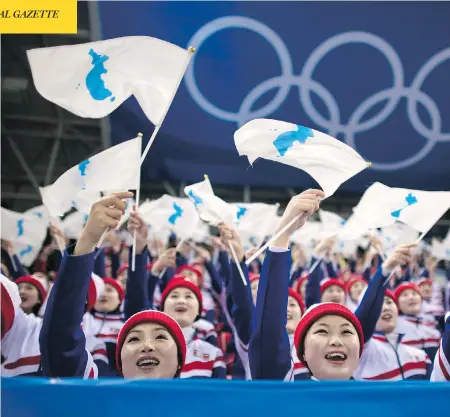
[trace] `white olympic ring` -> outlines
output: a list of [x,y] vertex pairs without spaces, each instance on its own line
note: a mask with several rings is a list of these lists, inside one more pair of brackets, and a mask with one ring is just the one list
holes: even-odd
[[[198,88],[195,78],[195,54],[185,74],[185,83],[192,98],[205,112],[222,120],[236,123],[238,128],[251,119],[266,117],[275,112],[286,99],[292,87],[298,87],[300,102],[305,112],[312,121],[333,136],[342,134],[347,144],[356,149],[355,138],[357,134],[370,130],[384,122],[394,112],[403,97],[407,102],[407,115],[412,126],[425,140],[425,145],[415,155],[398,162],[381,163],[372,161],[372,168],[381,171],[390,171],[408,167],[425,158],[437,142],[450,140],[450,132],[442,132],[442,120],[438,106],[432,98],[420,89],[431,72],[443,62],[450,59],[450,47],[442,50],[429,59],[418,71],[409,87],[405,85],[403,65],[398,55],[391,45],[379,36],[364,32],[345,32],[331,37],[318,46],[307,59],[299,76],[293,73],[293,63],[288,49],[279,35],[265,24],[251,18],[240,16],[226,16],[214,20],[201,27],[189,41],[187,45],[194,45],[198,49],[210,36],[222,30],[231,28],[250,30],[258,34],[270,43],[277,54],[281,69],[281,75],[265,80],[251,90],[242,101],[238,112],[227,111],[218,107],[209,101]],[[312,78],[314,71],[321,60],[331,51],[341,46],[356,43],[368,45],[379,51],[386,59],[392,70],[393,80],[392,86],[370,96],[356,107],[346,123],[342,122],[338,104],[327,88]],[[316,109],[311,100],[311,92],[315,93],[328,108],[329,121]],[[273,89],[278,90],[270,102],[257,109],[252,109],[258,99]],[[431,122],[431,128],[425,126],[419,116],[417,106],[419,102],[428,112]],[[379,112],[368,119],[363,119],[370,109],[384,102],[387,102]]]

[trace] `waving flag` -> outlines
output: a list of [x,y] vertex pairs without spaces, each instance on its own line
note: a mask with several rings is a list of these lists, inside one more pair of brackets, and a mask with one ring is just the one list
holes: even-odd
[[80,236],[87,221],[89,215],[79,212],[74,212],[65,217],[61,223],[61,227],[62,231],[67,238],[72,239],[79,239]]
[[239,155],[246,155],[251,165],[257,158],[263,158],[295,167],[306,172],[319,183],[327,197],[331,196],[339,187],[343,183],[366,168],[369,164],[352,148],[336,139],[321,132],[302,126],[282,121],[267,119],[256,119],[249,122],[235,132],[234,139]]
[[303,246],[307,246],[311,245],[313,241],[316,241],[321,239],[320,237],[323,232],[323,226],[321,222],[308,221],[299,229],[298,229],[292,234],[291,239],[292,242]]
[[273,205],[261,203],[236,203],[230,205],[235,212],[235,227],[243,242],[245,241],[247,246],[252,247],[259,247],[267,236],[272,234],[275,228],[275,224],[278,219],[277,214],[279,205],[277,204]]
[[193,184],[184,188],[185,195],[191,200],[198,212],[202,220],[212,225],[216,226],[222,222],[232,227],[236,219],[236,214],[233,206],[227,203],[215,195],[208,177],[205,175],[205,180],[201,182]]
[[34,207],[24,212],[24,216],[30,214],[35,217],[38,221],[40,221],[44,223],[48,226],[48,225],[50,221],[50,217],[49,213],[47,209],[44,205],[39,205],[41,206]]
[[188,238],[193,235],[199,220],[198,214],[193,204],[186,198],[178,198],[167,195],[164,195],[160,198],[148,203],[144,206],[140,207],[139,212],[145,221],[154,227],[172,231],[180,237]]
[[88,43],[28,50],[27,54],[36,90],[46,99],[81,117],[92,118],[102,118],[111,113],[133,94],[152,124],[158,125],[171,101],[180,81],[180,74],[183,74],[189,61],[189,51],[167,42],[155,38],[142,36],[131,36]]
[[353,214],[347,219],[341,228],[338,233],[338,239],[346,241],[357,239],[361,237],[369,232],[369,227],[364,221],[364,220]]
[[21,213],[9,210],[1,207],[1,237],[12,242],[16,252],[24,266],[30,266],[38,254],[47,235],[48,222],[43,221],[32,213]]
[[235,209],[236,223],[238,229],[253,229],[258,226],[260,227],[263,223],[271,225],[276,221],[279,204],[272,205],[261,203],[235,203],[230,206]]
[[446,236],[443,241],[443,243],[444,243],[450,246],[450,229],[449,229]]
[[345,219],[335,213],[330,211],[321,210],[319,210],[319,215],[323,228],[324,236],[330,237],[338,233],[346,223]]
[[114,188],[118,190],[135,189],[140,169],[141,143],[141,136],[112,147],[88,159],[69,169],[50,186],[40,190],[43,201],[51,215],[56,216],[63,214],[75,205],[78,209],[86,214],[90,212],[90,206],[98,199],[100,192]]
[[393,224],[398,221],[408,225],[417,231],[425,233],[429,231],[434,224],[443,216],[450,206],[450,192],[437,192],[405,189],[399,188],[392,188],[380,183],[374,183],[365,193],[358,204],[352,211],[360,217],[364,217],[371,220],[372,228],[388,226]]
[[448,245],[443,242],[438,241],[438,240],[434,238],[432,239],[431,252],[432,256],[436,257],[438,261],[439,260],[445,260],[450,261],[450,245]]

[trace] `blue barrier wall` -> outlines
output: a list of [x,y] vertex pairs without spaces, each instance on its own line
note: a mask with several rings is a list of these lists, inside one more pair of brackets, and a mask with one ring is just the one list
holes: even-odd
[[[273,162],[259,161],[250,170],[245,159],[238,156],[233,141],[233,131],[246,121],[258,117],[270,117],[293,122],[328,132],[356,148],[373,166],[344,185],[343,190],[360,191],[377,180],[389,185],[432,190],[450,189],[450,96],[448,88],[450,84],[450,3],[446,2],[338,2],[334,3],[312,2],[99,2],[103,38],[133,35],[149,35],[169,41],[183,47],[196,46],[197,51],[145,166],[143,179],[201,180],[204,173],[209,173],[213,183],[262,185],[309,186],[310,181],[305,173]],[[111,116],[113,143],[133,137],[141,130],[147,138],[153,130],[133,98]]]
[[133,416],[202,417],[247,417],[251,416],[266,417],[307,417],[353,416],[376,417],[415,417],[448,416],[450,412],[450,384],[422,382],[373,383],[361,382],[309,382],[290,383],[188,380],[168,381],[134,381],[114,380],[92,381],[69,380],[52,382],[36,378],[2,379],[2,417],[129,417]]

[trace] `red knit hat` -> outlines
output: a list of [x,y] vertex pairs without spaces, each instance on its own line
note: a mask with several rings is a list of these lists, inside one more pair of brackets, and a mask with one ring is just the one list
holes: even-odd
[[346,290],[345,285],[343,282],[336,278],[330,278],[321,284],[320,288],[320,292],[322,295],[324,291],[328,288],[334,285],[339,287],[344,291]]
[[86,311],[90,311],[95,305],[99,297],[103,294],[104,290],[104,280],[95,274],[92,274],[88,290],[87,302]]
[[356,276],[347,281],[346,285],[346,289],[347,293],[350,293],[351,287],[358,282],[361,282],[367,285],[367,283],[362,277]]
[[123,265],[119,267],[116,273],[116,276],[120,275],[123,272],[129,269],[129,265],[127,264],[123,264]]
[[198,278],[199,287],[202,287],[203,281],[203,276],[200,270],[190,265],[184,265],[179,268],[178,268],[175,273],[178,275],[179,274],[185,275],[181,273],[187,270],[192,272],[196,274]]
[[303,315],[305,311],[305,305],[302,298],[299,293],[298,293],[291,288],[289,288],[289,292],[288,295],[296,300],[301,310],[301,314]]
[[412,283],[403,283],[397,287],[394,293],[394,295],[397,301],[398,301],[399,297],[400,297],[401,293],[407,290],[412,290],[416,292],[421,296],[418,286]]
[[186,276],[182,275],[175,275],[169,282],[161,295],[161,302],[160,307],[163,312],[164,308],[165,301],[170,292],[175,289],[181,287],[187,288],[193,292],[197,299],[199,304],[199,316],[202,311],[202,295],[200,289],[190,280]]
[[161,325],[168,330],[176,342],[178,349],[178,358],[179,368],[175,376],[179,376],[181,370],[185,363],[187,346],[186,345],[186,341],[179,325],[172,317],[162,312],[151,310],[144,310],[133,315],[125,322],[120,331],[117,339],[116,354],[116,360],[117,368],[121,375],[123,375],[122,371],[121,352],[124,343],[127,335],[136,325],[143,323],[156,323]]
[[44,286],[45,284],[39,279],[35,277],[31,276],[23,276],[19,278],[14,282],[18,285],[21,283],[27,283],[32,285],[37,289],[42,303],[44,302],[47,296],[47,290]]
[[428,285],[432,286],[433,285],[433,281],[431,279],[427,278],[422,278],[424,279],[420,279],[417,283],[417,286],[420,287],[422,285]]
[[397,306],[397,300],[394,293],[390,290],[388,288],[385,292],[385,297],[388,297],[392,299]]
[[123,301],[125,296],[124,291],[120,285],[115,279],[109,278],[103,278],[105,285],[108,284],[112,286],[118,292],[120,301]]
[[249,272],[249,275],[248,273],[250,283],[252,283],[256,281],[259,281],[260,277],[260,275],[258,274],[254,274],[256,273]]
[[306,335],[309,329],[314,323],[316,321],[322,317],[331,315],[340,316],[351,322],[357,332],[360,344],[360,350],[359,355],[361,356],[364,346],[364,336],[361,324],[356,316],[345,306],[335,303],[323,303],[319,304],[315,304],[309,308],[300,320],[294,335],[294,341],[296,348],[298,359],[304,364],[306,364],[303,358],[304,350],[304,343]]
[[303,283],[304,282],[308,280],[309,276],[310,275],[304,275],[295,282],[293,286],[294,290],[298,292],[300,295],[300,290]]

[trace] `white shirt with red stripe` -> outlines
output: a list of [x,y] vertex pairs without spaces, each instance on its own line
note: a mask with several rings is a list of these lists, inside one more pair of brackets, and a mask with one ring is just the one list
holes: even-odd
[[6,359],[1,368],[1,373],[2,377],[12,377],[22,375],[35,373],[39,370],[40,360],[39,336],[42,325],[42,319],[32,314],[27,315],[19,308],[16,314],[12,328],[7,333],[2,341],[1,352]]
[[377,381],[396,381],[406,379],[426,379],[427,371],[427,367],[432,363],[424,351],[398,342],[401,339],[398,334],[382,335],[375,334],[365,345],[364,349],[357,368],[353,376],[356,380]]
[[96,337],[105,343],[116,343],[118,335],[123,325],[123,315],[106,315],[95,312],[92,314],[87,312],[83,317],[82,327],[86,336],[94,336]]
[[[179,377],[183,379],[192,378],[210,378],[214,377],[214,371],[219,368],[223,368],[223,373],[225,373],[225,364],[223,359],[223,355],[220,349],[202,340],[196,339],[188,342],[187,347],[187,352],[185,364]],[[182,333],[185,333],[184,328]]]
[[296,350],[294,343],[294,334],[289,334],[289,338],[291,347],[291,357],[292,363],[291,368],[288,372],[284,380],[287,382],[291,382],[297,380],[301,380],[310,379],[310,374],[309,370],[298,358]]
[[105,343],[99,339],[93,336],[86,336],[86,349],[91,353],[93,361],[101,361],[109,364],[108,356]]
[[434,299],[428,300],[424,299],[422,302],[422,307],[420,316],[427,317],[432,317],[434,320],[434,316],[440,316],[444,315],[445,312],[443,307],[442,304],[437,304]]
[[430,380],[436,382],[450,381],[450,312],[447,312],[445,319],[446,324],[445,327],[445,331],[440,342],[439,348],[434,360],[434,364],[432,374]]
[[396,332],[400,334],[404,334],[402,341],[403,344],[421,349],[434,348],[438,348],[440,343],[441,335],[438,330],[426,324],[419,318],[404,316],[399,316],[397,326]]
[[446,357],[441,341],[440,346],[434,360],[433,369],[431,376],[430,381],[435,382],[445,382],[450,381],[450,365],[449,358]]
[[20,307],[21,301],[19,294],[17,285],[1,275],[0,279],[1,283],[1,305],[2,327],[8,324],[8,328],[1,329],[6,332],[2,338],[1,347],[1,353],[5,360],[1,367],[1,375],[4,377],[11,377],[28,374],[34,374],[39,370],[40,360],[39,336],[42,325],[42,319],[32,314],[26,315]]

